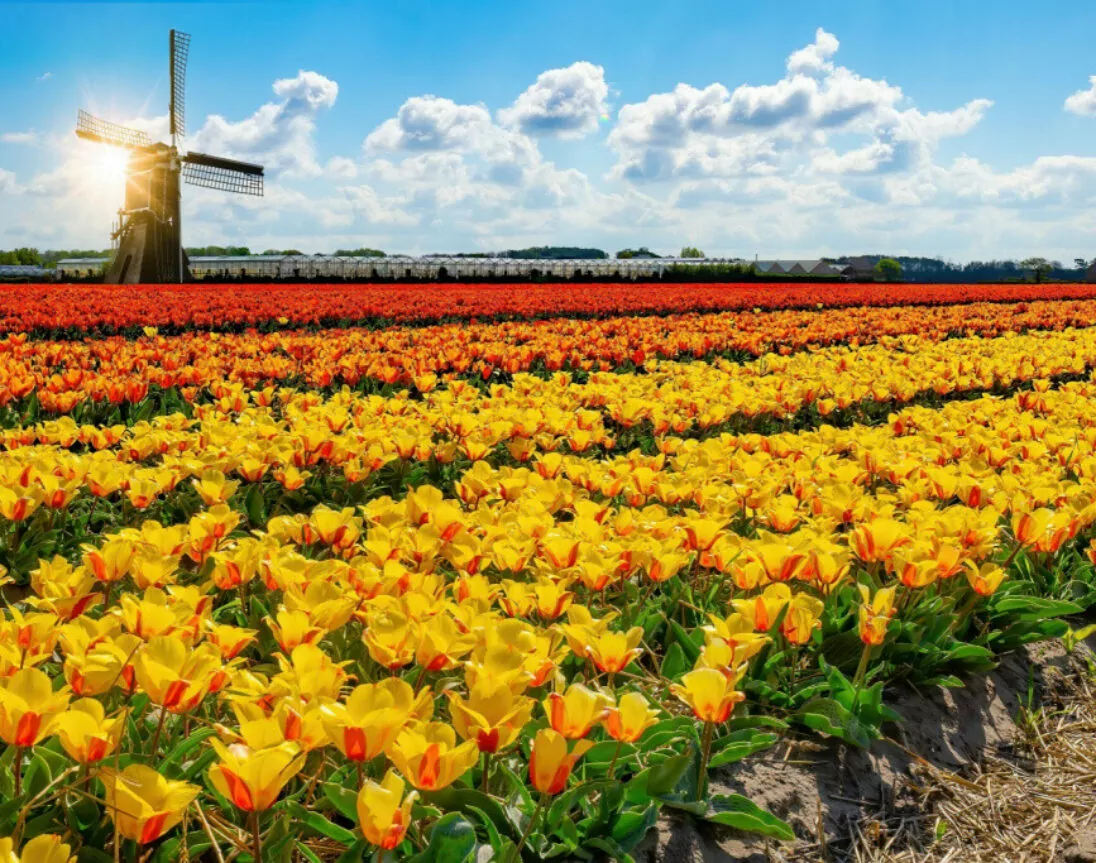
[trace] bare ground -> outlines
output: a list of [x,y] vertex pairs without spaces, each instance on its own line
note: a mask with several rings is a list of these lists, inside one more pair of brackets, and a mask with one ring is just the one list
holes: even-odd
[[767,759],[753,759],[713,777],[713,791],[741,793],[788,821],[798,834],[796,843],[778,843],[671,816],[664,818],[634,856],[645,863],[705,863],[709,861],[869,863],[1096,863],[1096,678],[1091,651],[1083,644],[1070,656],[1058,641],[1030,647],[1006,657],[995,672],[968,680],[966,688],[898,692],[894,705],[905,721],[891,730],[893,738],[877,742],[868,752],[833,743],[803,742],[782,747]]

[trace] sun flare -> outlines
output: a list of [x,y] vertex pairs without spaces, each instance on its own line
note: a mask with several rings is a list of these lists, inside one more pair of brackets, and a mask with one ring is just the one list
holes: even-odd
[[129,153],[125,150],[113,147],[97,145],[88,149],[85,157],[87,170],[84,176],[90,189],[96,193],[115,195],[120,198],[124,193],[124,187]]

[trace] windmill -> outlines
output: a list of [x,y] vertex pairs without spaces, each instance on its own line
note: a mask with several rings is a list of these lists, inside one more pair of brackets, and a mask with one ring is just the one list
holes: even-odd
[[171,144],[153,142],[145,132],[128,128],[96,118],[83,110],[79,111],[76,133],[81,138],[129,150],[124,206],[119,212],[119,220],[111,235],[117,251],[105,279],[107,284],[158,283],[177,283],[190,279],[181,237],[181,181],[193,185],[246,195],[263,196],[263,166],[195,152],[180,153],[178,144],[185,133],[185,77],[190,39],[188,34],[170,30],[170,101],[169,108]]

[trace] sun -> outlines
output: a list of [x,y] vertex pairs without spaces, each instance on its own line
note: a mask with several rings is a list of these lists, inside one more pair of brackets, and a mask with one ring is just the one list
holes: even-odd
[[129,153],[125,150],[108,146],[99,145],[89,149],[85,157],[85,179],[89,187],[98,193],[111,194],[121,197],[124,193],[124,187]]

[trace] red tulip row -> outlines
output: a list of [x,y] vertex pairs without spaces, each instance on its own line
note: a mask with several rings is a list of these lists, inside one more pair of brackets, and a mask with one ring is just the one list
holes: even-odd
[[952,285],[841,283],[766,284],[760,282],[713,284],[630,283],[624,284],[332,284],[302,285],[281,283],[238,285],[126,286],[43,284],[16,285],[0,293],[0,332],[62,332],[71,329],[113,331],[149,326],[177,329],[232,329],[262,325],[272,327],[358,323],[427,323],[447,320],[525,318],[560,316],[591,317],[765,308],[774,309],[819,307],[925,305],[994,301],[1011,302],[1045,299],[1083,299],[1096,297],[1096,284],[1020,284]]

